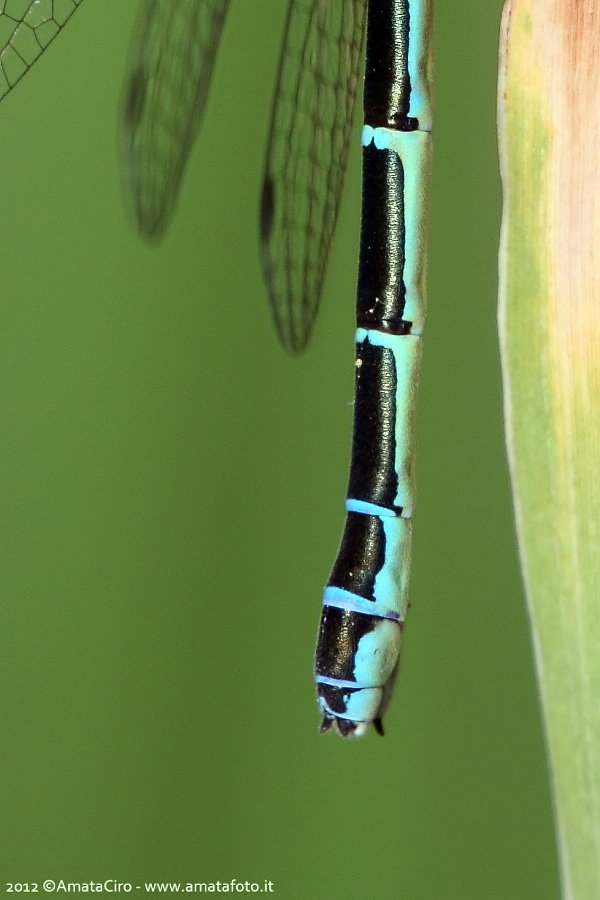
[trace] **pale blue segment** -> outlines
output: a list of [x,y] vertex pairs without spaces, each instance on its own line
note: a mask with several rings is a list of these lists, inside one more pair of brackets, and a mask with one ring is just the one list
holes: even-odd
[[315,682],[319,684],[324,684],[336,687],[343,688],[350,688],[354,689],[358,687],[354,681],[349,681],[341,679],[337,679],[319,675],[315,675]]
[[415,494],[413,457],[415,438],[415,409],[422,341],[419,335],[392,335],[378,331],[359,328],[356,333],[356,341],[357,345],[368,339],[373,346],[385,347],[391,351],[395,362],[396,378],[396,393],[395,400],[397,412],[395,426],[395,454],[394,467],[398,477],[398,490],[394,501],[395,505],[401,507],[403,518],[411,518],[414,510]]
[[[380,591],[382,601],[371,601],[351,592],[335,586],[327,586],[324,592],[323,605],[344,609],[364,614],[377,616],[397,621],[400,617],[399,612],[391,606],[396,600],[394,593],[389,590],[385,594],[385,588]],[[386,567],[384,566],[375,581],[382,575]]]
[[[375,577],[373,593],[376,599],[375,608],[390,609],[402,623],[405,619],[408,607],[408,595],[410,575],[412,536],[412,520],[401,517],[391,518],[381,518],[385,539],[384,565]],[[392,619],[392,614],[386,617]]]
[[432,0],[410,0],[410,15],[408,49],[408,72],[410,77],[411,89],[409,111],[409,116],[416,118],[419,122],[419,130],[430,132],[432,127],[432,65],[431,54]]
[[426,312],[426,271],[427,237],[426,204],[431,161],[431,136],[423,131],[403,132],[380,127],[374,129],[365,126],[369,131],[377,149],[387,149],[396,152],[402,163],[404,174],[405,240],[405,262],[403,272],[403,281],[406,292],[403,319],[412,323],[411,334],[422,334]]
[[396,514],[390,509],[365,501],[348,498],[345,504],[347,512],[352,512],[376,516],[380,518],[387,517],[396,517]]
[[390,145],[390,136],[392,132],[388,129],[381,127],[377,127],[374,132],[374,137],[373,139],[375,147],[380,150],[385,149],[389,149]]
[[412,531],[412,523],[410,519],[386,516],[381,518],[385,538],[384,561],[382,567],[375,577],[373,591],[374,601],[367,600],[359,595],[335,586],[326,586],[322,604],[401,622],[405,619],[408,603],[408,591],[410,574]]
[[366,688],[354,692],[349,695],[346,700],[346,714],[338,717],[349,719],[355,721],[371,722],[378,717],[383,698],[383,688],[379,687],[375,688]]
[[361,139],[363,147],[369,146],[373,139],[374,135],[374,130],[372,126],[368,125],[364,125],[362,131]]
[[401,640],[401,629],[398,623],[387,619],[382,619],[373,630],[368,632],[359,641],[355,652],[353,673],[358,687],[377,687],[385,685],[394,671],[399,657]]
[[401,159],[404,171],[405,239],[405,263],[403,273],[403,281],[406,290],[405,305],[403,316],[405,320],[413,323],[411,333],[422,335],[426,312],[427,213],[427,196],[430,173],[432,140],[429,134],[419,131],[412,132],[390,132],[390,149],[395,151]]
[[343,713],[334,712],[328,707],[323,698],[319,698],[319,707],[321,712],[336,718],[345,719],[360,722],[370,722],[377,718],[383,701],[383,688],[364,688],[342,696],[347,710]]
[[377,149],[389,149],[391,129],[380,127],[374,128],[369,125],[363,126],[361,140],[364,147],[369,146],[372,141]]

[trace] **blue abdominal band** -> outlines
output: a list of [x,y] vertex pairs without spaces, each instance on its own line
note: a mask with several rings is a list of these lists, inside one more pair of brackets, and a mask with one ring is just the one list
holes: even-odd
[[[398,489],[394,502],[396,506],[402,508],[402,514],[406,519],[412,516],[415,498],[415,491],[412,460],[414,449],[415,405],[422,346],[421,336],[411,334],[405,335],[395,335],[359,328],[356,333],[357,346],[367,340],[374,346],[381,346],[391,351],[394,359],[396,379],[395,409],[403,413],[396,416],[395,431],[395,459],[394,466],[398,479]],[[356,502],[349,498],[348,504]],[[360,511],[353,506],[353,510]]]
[[407,612],[410,573],[412,534],[412,523],[410,519],[386,515],[380,517],[385,537],[385,549],[383,565],[375,576],[372,593],[375,601],[369,600],[339,587],[331,586],[326,587],[323,598],[323,604],[403,622]]

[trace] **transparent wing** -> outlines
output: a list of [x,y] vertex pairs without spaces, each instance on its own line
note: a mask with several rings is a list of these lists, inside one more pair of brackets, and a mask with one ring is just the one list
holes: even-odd
[[347,162],[348,149],[358,84],[365,24],[366,0],[291,0],[289,9],[273,108],[262,195],[260,228],[263,270],[276,330],[284,347],[291,353],[301,352],[308,342],[319,306],[328,257],[337,217]]
[[229,0],[142,0],[130,47],[119,125],[120,156],[125,192],[135,216],[140,234],[148,240],[158,240],[165,231],[174,209],[181,180],[192,146],[199,129],[209,89],[214,62]]
[[10,91],[30,68],[65,25],[82,0],[0,0],[0,100]]

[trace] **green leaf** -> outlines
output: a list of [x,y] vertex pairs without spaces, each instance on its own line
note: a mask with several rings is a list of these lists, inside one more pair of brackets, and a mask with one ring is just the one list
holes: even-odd
[[501,242],[499,322],[503,372],[506,433],[521,561],[526,591],[551,770],[564,898],[596,900],[600,895],[600,4],[599,0],[508,0],[504,10],[500,57],[499,124],[504,206]]

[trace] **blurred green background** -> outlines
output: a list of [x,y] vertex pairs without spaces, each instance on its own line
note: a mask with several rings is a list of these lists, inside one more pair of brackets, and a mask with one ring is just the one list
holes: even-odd
[[0,107],[2,228],[0,249],[1,743],[0,881],[182,881],[271,880],[278,898],[548,899],[559,898],[546,764],[517,558],[502,433],[500,379],[495,320],[500,191],[495,140],[495,89],[500,0],[436,3],[436,118],[430,249],[429,310],[419,407],[418,480],[412,595],[401,679],[386,721],[387,735],[354,742],[319,736],[311,662],[323,590],[341,533],[350,441],[353,376],[353,319],[360,195],[359,121],[320,317],[311,347],[301,360],[285,357],[271,330],[258,264],[256,219],[265,139],[286,3],[234,2],[226,25],[204,126],[187,171],[176,217],[163,245],[149,249],[138,240],[122,209],[115,151],[117,105],[136,2],[86,0],[46,55]]

